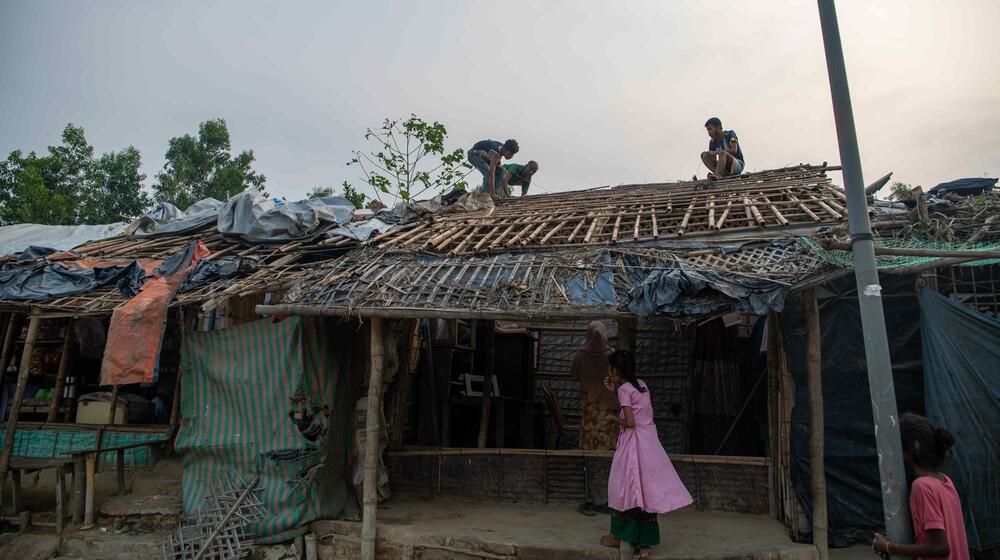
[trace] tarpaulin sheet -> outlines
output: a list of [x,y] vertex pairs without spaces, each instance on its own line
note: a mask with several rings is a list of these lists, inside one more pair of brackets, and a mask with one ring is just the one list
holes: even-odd
[[349,223],[353,216],[355,205],[342,197],[323,197],[291,202],[266,198],[258,191],[249,189],[228,200],[219,211],[218,230],[225,236],[251,242],[275,242],[307,239],[335,225]]
[[164,235],[177,235],[193,231],[217,222],[219,211],[223,203],[213,198],[206,198],[197,202],[183,212],[171,203],[160,202],[151,210],[127,226],[124,232],[133,237],[156,237]]
[[124,222],[100,225],[79,225],[73,226],[30,224],[17,224],[5,226],[0,226],[0,256],[23,251],[32,245],[60,250],[70,250],[89,241],[101,240],[121,234],[125,226]]
[[[185,513],[194,513],[222,473],[260,474],[259,490],[268,514],[256,531],[259,543],[280,542],[306,531],[311,520],[358,517],[358,505],[348,481],[353,442],[353,413],[361,380],[352,378],[351,372],[363,372],[363,349],[358,331],[345,323],[292,317],[278,323],[264,320],[215,331],[185,333],[181,354],[184,385],[181,404],[182,423],[175,445],[183,461],[183,497]],[[322,430],[306,431],[316,438],[307,439],[289,416],[297,407],[329,409]]]
[[169,304],[192,268],[210,253],[201,241],[190,243],[187,248],[167,259],[159,268],[161,275],[146,282],[138,294],[114,310],[109,327],[108,339],[115,342],[106,347],[101,369],[101,385],[116,385],[155,381]]
[[632,313],[644,317],[656,315],[679,316],[690,316],[707,315],[726,309],[746,314],[762,316],[772,311],[782,311],[787,289],[786,285],[764,279],[754,279],[697,268],[679,258],[672,256],[654,269],[645,272],[633,268],[633,274],[642,276],[635,278],[637,283],[628,295],[625,304]]
[[86,263],[82,261],[78,263],[43,263],[34,265],[8,268],[0,271],[0,300],[17,301],[40,301],[88,293],[95,289],[115,284],[124,297],[133,297],[143,284],[146,275],[139,261],[133,261],[92,267],[80,266]]
[[[855,281],[850,277],[831,282],[816,290],[820,311],[822,378],[825,417],[825,471],[827,483],[829,543],[840,548],[858,542],[870,542],[874,531],[883,529],[882,503],[864,346]],[[912,276],[885,276],[881,278],[883,303],[898,411],[923,413],[919,306]],[[783,341],[795,389],[795,402],[792,414],[790,453],[794,490],[808,519],[812,515],[809,438],[810,420],[808,404],[805,318],[800,297],[789,297],[781,317]]]
[[259,270],[259,260],[255,257],[226,256],[215,259],[207,260],[200,260],[180,287],[177,293],[182,293],[192,290],[221,279],[247,275]]
[[945,427],[953,433],[956,442],[951,457],[944,469],[954,481],[962,501],[970,547],[975,550],[986,550],[1000,546],[1000,443],[1000,321],[925,288],[920,291],[920,301],[925,397],[928,417],[937,424]]

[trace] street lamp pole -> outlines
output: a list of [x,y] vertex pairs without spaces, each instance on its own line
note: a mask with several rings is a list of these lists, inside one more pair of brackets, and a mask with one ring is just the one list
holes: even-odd
[[893,542],[911,543],[909,512],[905,486],[906,482],[899,431],[898,416],[879,280],[853,113],[836,11],[834,0],[818,0],[819,12],[826,57],[846,195],[854,266],[858,293],[879,466],[886,535]]

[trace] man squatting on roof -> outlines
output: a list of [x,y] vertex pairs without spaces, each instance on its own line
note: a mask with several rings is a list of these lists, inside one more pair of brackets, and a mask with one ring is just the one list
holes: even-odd
[[710,138],[708,151],[701,153],[701,160],[709,170],[708,179],[717,180],[724,177],[740,175],[745,167],[744,157],[735,131],[730,131],[723,130],[721,120],[717,117],[712,117],[704,124]]
[[466,154],[471,165],[483,174],[483,180],[482,189],[490,194],[493,199],[498,199],[498,187],[502,184],[504,172],[499,163],[501,158],[510,159],[520,150],[516,140],[510,139],[503,143],[492,140],[483,140],[476,143]]
[[529,189],[532,176],[537,172],[539,167],[537,162],[533,160],[524,165],[514,163],[502,165],[503,179],[501,183],[501,197],[506,198],[512,197],[511,186],[521,186],[521,196],[525,196]]

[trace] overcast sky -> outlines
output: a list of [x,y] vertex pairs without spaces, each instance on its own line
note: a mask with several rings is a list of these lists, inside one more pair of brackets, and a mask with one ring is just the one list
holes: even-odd
[[[521,152],[514,161],[534,159],[542,164],[533,186],[542,192],[705,176],[697,155],[706,148],[705,119],[716,115],[741,138],[749,172],[803,162],[839,161],[816,3],[808,0],[730,1],[508,1],[222,2],[186,1],[150,2],[0,0],[0,151],[39,150],[56,143],[66,122],[82,126],[99,153],[134,145],[141,151],[148,184],[160,168],[169,137],[195,132],[201,120],[226,118],[236,150],[253,149],[270,193],[300,199],[311,187],[359,179],[345,164],[352,149],[362,147],[364,130],[389,116],[416,115],[448,125],[450,147],[466,147],[483,138],[520,140]],[[993,23],[1000,21],[1000,2],[993,0],[841,0],[838,7],[865,175],[869,182],[892,170],[896,179],[927,187],[952,178],[1000,174],[1000,61]]]

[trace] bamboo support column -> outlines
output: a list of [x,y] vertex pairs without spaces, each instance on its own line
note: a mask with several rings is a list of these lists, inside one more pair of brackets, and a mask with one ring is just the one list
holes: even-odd
[[28,331],[23,350],[18,375],[17,384],[6,426],[4,445],[0,454],[0,489],[5,484],[16,435],[16,428],[26,389],[31,363],[31,357],[38,338],[41,318],[36,309],[31,316]]
[[485,448],[487,439],[491,408],[493,378],[495,374],[495,321],[487,321],[486,325],[489,332],[487,336],[487,360],[483,380],[481,411],[478,438],[477,444],[479,448]]
[[0,349],[0,387],[2,387],[2,383],[11,358],[13,354],[14,342],[16,339],[17,333],[20,329],[20,315],[12,313],[8,321],[3,343],[2,351]]
[[824,419],[821,368],[821,340],[819,311],[814,288],[808,288],[802,294],[806,324],[807,364],[807,380],[809,400],[810,424],[810,456],[811,490],[813,507],[812,526],[814,544],[818,550],[820,560],[829,559],[828,546],[827,501],[824,456]]
[[361,560],[375,560],[376,544],[376,521],[378,497],[378,465],[379,459],[380,415],[382,396],[381,390],[384,358],[383,319],[379,317],[374,317],[369,320],[370,328],[369,342],[370,346],[370,372],[366,413],[363,495],[363,516],[361,536]]
[[69,357],[72,347],[73,319],[67,321],[65,337],[63,342],[56,380],[51,403],[47,418],[47,422],[53,422],[57,420],[59,409],[61,405],[63,393],[65,390],[65,381],[69,363]]

